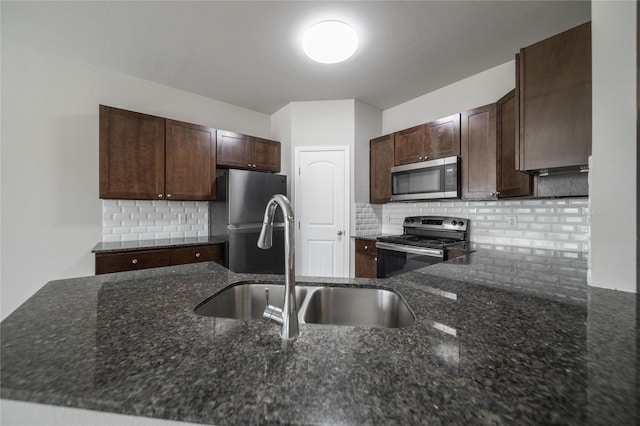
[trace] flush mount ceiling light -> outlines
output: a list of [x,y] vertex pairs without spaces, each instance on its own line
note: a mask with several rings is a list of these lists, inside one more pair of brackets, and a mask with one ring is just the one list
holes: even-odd
[[305,34],[303,40],[303,50],[313,60],[321,63],[330,64],[341,62],[352,56],[356,49],[358,44],[357,36],[355,32],[351,27],[344,23],[339,21],[324,21],[316,24],[309,29]]

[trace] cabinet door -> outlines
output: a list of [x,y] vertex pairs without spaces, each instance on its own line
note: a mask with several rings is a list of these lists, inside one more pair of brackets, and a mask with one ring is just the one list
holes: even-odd
[[533,177],[529,174],[515,170],[515,156],[516,124],[515,89],[502,98],[497,103],[497,128],[498,132],[497,157],[497,190],[500,197],[511,197],[532,195],[533,190]]
[[434,159],[460,155],[460,114],[456,114],[428,123],[427,127],[426,137],[428,138],[429,154],[429,159]]
[[99,110],[100,122],[99,145],[99,166],[100,198],[135,199],[141,200],[148,199],[163,199],[165,190],[164,133],[164,118],[157,117],[100,105]]
[[252,137],[252,145],[253,143],[252,152],[253,156],[252,167],[258,170],[273,172],[279,172],[281,168],[281,146],[280,142],[270,140],[256,137]]
[[217,133],[217,165],[247,169],[252,168],[252,145],[250,136],[234,132],[219,130]]
[[385,203],[391,200],[391,168],[394,164],[394,134],[387,135],[370,140],[370,203]]
[[377,278],[377,265],[375,241],[360,239],[355,239],[355,277],[366,278]]
[[591,149],[592,126],[591,109],[591,27],[589,22],[520,50],[520,54],[516,56],[517,64],[516,84],[518,92],[517,98],[519,117],[518,169],[523,171],[549,168],[574,167],[587,164]]
[[215,130],[204,126],[170,120],[166,120],[166,198],[173,200],[215,200],[216,152]]
[[427,153],[429,152],[428,141],[425,124],[414,127],[397,132],[394,134],[395,140],[395,145],[394,149],[395,153],[395,165],[400,165],[414,163],[429,159]]
[[468,199],[483,199],[496,197],[496,105],[492,104],[462,113],[461,140],[462,162],[462,197]]

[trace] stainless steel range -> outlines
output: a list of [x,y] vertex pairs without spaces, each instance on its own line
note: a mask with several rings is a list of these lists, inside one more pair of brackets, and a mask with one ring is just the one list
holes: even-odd
[[469,220],[464,218],[437,216],[413,216],[404,218],[403,227],[404,231],[402,235],[379,237],[376,242],[377,254],[377,276],[381,278],[393,276],[446,260],[449,249],[468,241]]

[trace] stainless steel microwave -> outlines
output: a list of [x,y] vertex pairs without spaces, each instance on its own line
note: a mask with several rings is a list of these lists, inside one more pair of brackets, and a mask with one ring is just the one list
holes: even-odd
[[438,159],[392,167],[391,172],[391,184],[392,190],[391,201],[410,201],[434,199],[460,198],[460,159],[457,155]]

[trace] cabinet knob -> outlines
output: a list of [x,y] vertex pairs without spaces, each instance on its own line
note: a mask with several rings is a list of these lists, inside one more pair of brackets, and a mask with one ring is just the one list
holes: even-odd
[[132,262],[132,264],[137,264],[138,262],[138,260],[137,259],[133,259]]
[[254,168],[258,167],[254,164],[251,166]]
[[171,198],[172,194],[167,194],[167,198]]
[[248,167],[252,167],[252,164],[250,163],[249,162]]
[[366,245],[364,247],[366,251],[368,248],[368,246]]
[[195,254],[195,257],[198,258],[202,255],[198,252],[198,253]]
[[160,198],[163,198],[163,194],[158,194],[159,199]]

